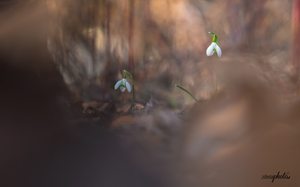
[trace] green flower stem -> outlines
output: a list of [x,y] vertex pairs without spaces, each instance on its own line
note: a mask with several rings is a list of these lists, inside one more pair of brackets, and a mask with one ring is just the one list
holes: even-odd
[[130,84],[131,82],[132,90],[132,94],[131,105],[130,110],[132,110],[135,104],[135,94],[134,81],[132,73],[131,73],[128,71],[124,69],[122,71],[121,69],[121,73],[124,80],[125,79],[129,81]]
[[132,108],[134,106],[135,102],[135,88],[133,83],[132,85]]
[[214,32],[208,32],[212,37],[212,42],[214,42],[218,44],[219,44],[218,37]]
[[198,99],[194,96],[193,95],[193,94],[183,87],[179,85],[176,85],[176,87],[180,89],[186,93],[190,96],[197,102],[198,102]]

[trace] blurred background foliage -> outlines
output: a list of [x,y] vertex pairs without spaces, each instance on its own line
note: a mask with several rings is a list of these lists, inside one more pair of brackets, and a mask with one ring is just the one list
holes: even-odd
[[[285,70],[288,64],[292,39],[291,20],[292,0],[283,1],[279,0],[252,1],[242,0],[228,0],[224,1],[206,0],[108,0],[91,0],[87,1],[81,0],[47,0],[47,6],[50,12],[52,22],[48,42],[48,46],[62,74],[65,81],[79,100],[109,100],[117,98],[112,86],[120,76],[120,70],[127,69],[133,73],[137,82],[138,98],[141,102],[146,102],[150,97],[159,98],[165,100],[177,101],[192,102],[175,89],[174,83],[181,84],[188,88],[199,98],[208,98],[215,89],[214,82],[218,82],[212,74],[211,64],[222,62],[241,61],[239,63],[266,62],[280,66],[280,70]],[[205,51],[210,42],[209,30],[218,34],[223,52],[222,59],[205,57]]]

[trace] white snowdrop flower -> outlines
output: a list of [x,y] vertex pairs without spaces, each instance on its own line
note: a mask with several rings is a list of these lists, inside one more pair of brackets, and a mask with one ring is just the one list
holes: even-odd
[[222,51],[218,44],[216,42],[212,42],[208,48],[207,47],[206,54],[207,56],[211,56],[216,52],[219,58],[220,57],[222,56]]
[[207,32],[212,36],[212,42],[208,48],[207,47],[206,54],[207,56],[211,56],[215,53],[217,53],[218,57],[221,57],[222,55],[222,51],[219,45],[218,44],[218,37],[215,33],[211,32]]
[[117,81],[115,85],[114,84],[114,89],[117,90],[119,88],[121,92],[123,92],[127,89],[128,92],[131,92],[132,91],[132,87],[130,83],[124,78],[122,79]]

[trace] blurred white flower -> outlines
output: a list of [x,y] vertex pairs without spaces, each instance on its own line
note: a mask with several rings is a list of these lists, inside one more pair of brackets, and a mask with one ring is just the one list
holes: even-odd
[[207,47],[206,54],[207,56],[211,56],[216,52],[219,58],[220,56],[221,58],[222,52],[222,50],[221,49],[216,42],[212,42],[208,48]]
[[121,92],[123,92],[127,89],[128,92],[131,92],[132,88],[131,84],[124,78],[122,79],[117,81],[115,85],[114,84],[114,89],[117,90],[119,88]]

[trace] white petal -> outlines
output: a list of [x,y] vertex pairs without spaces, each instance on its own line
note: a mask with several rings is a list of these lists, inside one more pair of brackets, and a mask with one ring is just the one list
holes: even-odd
[[214,49],[216,45],[215,41],[214,43],[213,41],[207,49],[206,52],[207,57],[208,56],[212,56],[214,53]]
[[129,82],[126,80],[125,84],[128,91],[129,92],[131,92],[132,88]]
[[220,47],[216,44],[215,48],[218,56],[219,57],[223,56],[222,55],[222,51]]
[[119,80],[119,82],[118,80],[114,86],[114,88],[115,90],[119,88],[123,81],[124,80]]
[[121,92],[123,92],[127,89],[125,87],[121,86],[120,88]]

